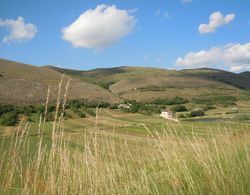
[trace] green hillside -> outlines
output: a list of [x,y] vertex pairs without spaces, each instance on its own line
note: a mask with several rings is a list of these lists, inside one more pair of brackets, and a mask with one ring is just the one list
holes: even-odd
[[230,95],[239,97],[240,96],[245,96],[246,90],[244,89],[250,89],[249,82],[250,84],[250,78],[249,73],[245,72],[246,73],[237,74],[221,70],[202,68],[204,69],[199,69],[179,70],[181,71],[155,68],[135,67],[122,67],[97,69],[86,71],[79,71],[66,69],[62,69],[55,67],[50,67],[50,68],[59,72],[64,73],[76,78],[93,83],[108,89],[113,93],[118,95],[124,99],[133,99],[139,101],[151,101],[158,98],[170,98],[178,96],[184,97],[188,99],[197,98],[195,97],[203,96]]

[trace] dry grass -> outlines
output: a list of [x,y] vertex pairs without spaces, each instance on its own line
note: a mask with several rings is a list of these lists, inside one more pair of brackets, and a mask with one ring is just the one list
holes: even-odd
[[[0,78],[0,103],[9,104],[18,104],[22,105],[39,104],[46,102],[46,93],[49,83],[51,86],[51,92],[50,101],[56,101],[58,88],[58,84],[62,76],[62,74],[56,71],[46,67],[39,67],[0,59],[0,74],[2,75]],[[68,99],[86,99],[94,101],[107,101],[111,103],[120,101],[120,99],[109,91],[105,90],[98,86],[78,79],[73,78],[71,82],[71,87],[69,91]],[[65,79],[71,79],[71,76],[65,75]],[[65,90],[66,82],[63,82],[62,87],[63,85]]]
[[[146,128],[148,137],[143,139],[119,137],[98,129],[98,119],[95,127],[90,131],[85,131],[73,139],[63,131],[64,123],[63,115],[56,114],[55,121],[51,130],[52,133],[50,143],[43,137],[44,119],[41,117],[35,144],[31,143],[28,124],[20,124],[20,131],[16,131],[8,142],[6,137],[2,142],[0,149],[0,194],[11,194],[15,193],[22,194],[250,194],[249,184],[250,178],[249,134],[244,132],[235,134],[223,130],[224,134],[215,135],[211,133],[209,138],[203,139],[195,134],[187,136],[178,136],[176,130],[181,127],[173,125],[159,133]],[[59,90],[58,97],[57,112],[60,108],[64,109],[66,94],[61,101],[61,93]]]

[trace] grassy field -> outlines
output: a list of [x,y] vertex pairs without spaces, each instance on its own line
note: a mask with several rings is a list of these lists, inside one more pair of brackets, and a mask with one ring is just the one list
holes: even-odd
[[[248,98],[238,99],[231,103],[231,95],[218,100],[210,98],[217,105],[205,112],[205,116],[180,118],[180,122],[172,122],[161,118],[159,114],[153,113],[147,115],[139,113],[133,113],[124,110],[104,108],[94,108],[82,106],[73,103],[66,106],[66,97],[59,93],[57,104],[52,112],[47,111],[50,105],[46,104],[43,114],[29,112],[31,122],[27,122],[27,116],[23,113],[18,113],[19,125],[12,127],[0,126],[0,194],[146,194],[250,194],[249,184],[250,180],[250,125],[249,121],[250,105]],[[183,103],[190,111],[202,105],[197,102],[190,101]],[[47,121],[49,114],[54,115],[54,120]]]
[[[250,168],[250,133],[250,124],[246,122],[239,122],[224,120],[202,121],[198,122],[187,119],[178,123],[167,121],[161,118],[157,114],[150,116],[139,114],[125,113],[119,110],[99,109],[96,117],[79,118],[75,117],[71,119],[64,120],[58,115],[56,122],[28,123],[21,123],[19,127],[0,127],[0,194],[7,194],[144,194],[249,194]],[[203,119],[221,117],[231,108],[218,108],[209,112]],[[248,102],[241,102],[241,112],[249,113]]]

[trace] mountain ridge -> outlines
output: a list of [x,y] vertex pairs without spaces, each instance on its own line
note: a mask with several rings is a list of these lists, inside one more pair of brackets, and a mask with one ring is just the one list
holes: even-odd
[[[203,95],[218,95],[227,94],[237,96],[250,89],[250,72],[244,72],[239,74],[217,69],[203,68],[196,69],[170,70],[161,68],[143,67],[134,67],[124,66],[109,68],[99,68],[91,70],[77,70],[61,68],[56,66],[35,66],[2,59],[0,59],[0,102],[5,103],[31,104],[45,102],[48,85],[51,84],[52,101],[56,99],[56,94],[62,75],[65,75],[65,80],[72,79],[69,94],[69,99],[86,99],[90,101],[103,101],[111,103],[116,103],[121,102],[125,99],[130,99],[138,101],[147,102],[159,98],[171,98],[177,96],[187,97],[191,99]],[[66,86],[64,81],[63,87]]]

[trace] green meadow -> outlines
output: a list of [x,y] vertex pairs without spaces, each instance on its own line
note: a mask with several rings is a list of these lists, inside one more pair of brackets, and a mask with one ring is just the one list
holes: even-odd
[[0,192],[6,194],[148,194],[249,194],[250,168],[250,160],[249,156],[250,146],[250,123],[246,121],[240,121],[233,115],[248,114],[250,109],[245,106],[248,102],[239,102],[239,113],[231,113],[232,108],[218,108],[208,111],[204,117],[185,118],[176,123],[163,119],[157,114],[147,115],[139,113],[128,113],[121,110],[104,108],[93,109],[95,116],[86,115],[83,119],[69,109],[70,118],[66,118],[58,112],[59,108],[55,110],[55,121],[47,121],[36,113],[31,116],[34,122],[21,121],[20,126],[8,127],[0,126],[0,142],[1,146],[0,153]]

